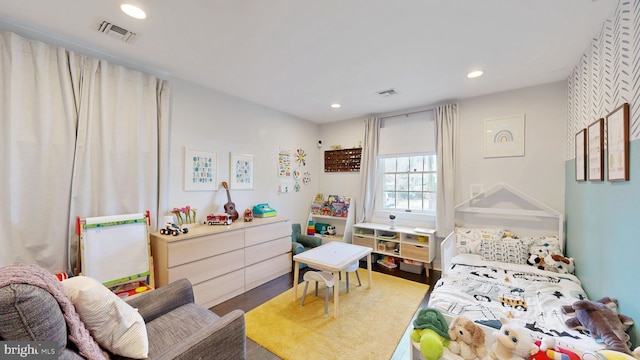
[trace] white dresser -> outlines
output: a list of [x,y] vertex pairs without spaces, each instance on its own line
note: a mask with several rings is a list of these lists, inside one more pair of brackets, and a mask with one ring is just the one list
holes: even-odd
[[188,233],[176,236],[162,235],[157,232],[151,234],[151,250],[154,261],[156,286],[160,287],[181,278],[188,278],[194,286],[195,302],[206,307],[211,307],[291,271],[291,224],[288,219],[281,217],[257,218],[250,222],[239,221],[229,225],[199,225],[192,227]]

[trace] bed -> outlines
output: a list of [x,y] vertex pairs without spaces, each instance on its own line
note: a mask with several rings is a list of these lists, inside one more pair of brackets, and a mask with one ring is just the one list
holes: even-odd
[[500,326],[500,317],[507,317],[528,329],[534,339],[539,340],[553,335],[558,346],[571,350],[580,355],[584,352],[602,349],[588,334],[567,328],[564,321],[570,317],[562,313],[561,307],[587,297],[578,278],[571,273],[555,272],[527,264],[530,250],[540,246],[549,246],[564,254],[563,218],[562,214],[505,184],[499,184],[455,207],[456,228],[441,244],[442,276],[431,292],[428,306],[440,310],[449,322],[455,317],[463,315],[481,325],[485,331],[487,346],[493,342],[493,334]]

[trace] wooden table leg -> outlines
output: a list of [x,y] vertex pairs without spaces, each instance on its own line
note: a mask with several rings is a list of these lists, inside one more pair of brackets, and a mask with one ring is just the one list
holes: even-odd
[[338,319],[339,299],[339,290],[340,286],[339,279],[339,271],[337,271],[333,273],[334,281],[334,317]]
[[368,253],[367,256],[367,260],[368,278],[368,288],[371,288],[372,286],[372,259],[371,253]]
[[298,287],[299,271],[299,263],[296,261],[294,261],[294,271],[293,288],[293,292],[294,302],[297,301],[297,291]]

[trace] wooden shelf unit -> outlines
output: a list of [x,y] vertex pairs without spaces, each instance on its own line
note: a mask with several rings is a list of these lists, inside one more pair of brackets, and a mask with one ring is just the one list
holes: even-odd
[[[353,226],[353,244],[370,247],[372,248],[374,253],[418,261],[423,262],[426,272],[426,277],[429,277],[429,268],[436,254],[435,234],[435,230],[429,230],[426,232],[416,232],[413,228],[397,226],[392,230],[388,224],[364,223],[360,223]],[[386,243],[396,244],[390,249],[386,248]]]
[[359,172],[360,170],[362,148],[350,148],[352,149],[329,150],[324,152],[324,172]]

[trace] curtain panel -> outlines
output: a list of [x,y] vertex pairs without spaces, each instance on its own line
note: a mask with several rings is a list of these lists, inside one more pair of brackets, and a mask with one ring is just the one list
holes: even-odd
[[436,235],[439,237],[445,237],[454,229],[455,219],[455,173],[457,157],[458,141],[457,125],[458,119],[458,104],[449,104],[436,107],[435,112],[436,130],[437,182],[436,225]]
[[377,161],[379,146],[379,139],[381,119],[377,117],[365,119],[364,126],[364,141],[361,158],[361,187],[360,199],[362,199],[362,204],[360,205],[361,213],[360,222],[367,222],[371,220],[373,215],[378,184],[377,167]]
[[0,48],[1,53],[0,110],[2,117],[2,168],[8,170],[0,176],[2,199],[9,199],[4,205],[13,211],[3,211],[0,219],[4,224],[0,240],[0,267],[15,262],[37,264],[53,272],[70,271],[76,266],[78,237],[75,233],[75,218],[145,212],[158,213],[159,169],[159,144],[167,142],[159,137],[167,132],[160,127],[168,127],[168,83],[155,77],[39,42],[22,38],[13,33],[2,33]]

